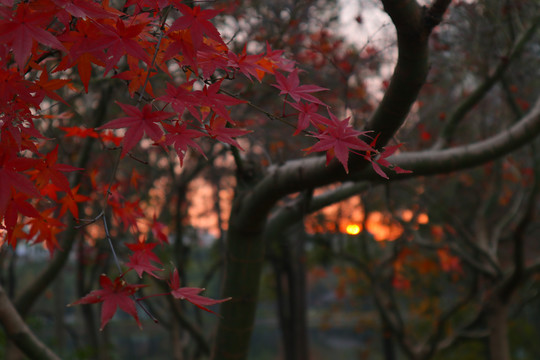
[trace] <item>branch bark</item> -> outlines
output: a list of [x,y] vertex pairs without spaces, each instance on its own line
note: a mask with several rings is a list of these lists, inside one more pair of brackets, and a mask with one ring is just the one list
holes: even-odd
[[[409,174],[393,174],[390,180],[396,180],[414,177],[448,173],[476,166],[491,161],[507,154],[527,144],[537,137],[540,132],[540,97],[530,111],[517,123],[505,131],[484,140],[474,143],[443,150],[431,150],[398,154],[388,158],[388,161],[395,165],[413,171]],[[363,173],[358,175],[356,179],[381,181],[380,177],[369,169]]]
[[58,356],[35,336],[35,334],[30,330],[17,311],[8,297],[3,287],[0,284],[0,322],[3,326],[10,340],[12,340],[21,351],[31,359],[46,360],[61,360]]

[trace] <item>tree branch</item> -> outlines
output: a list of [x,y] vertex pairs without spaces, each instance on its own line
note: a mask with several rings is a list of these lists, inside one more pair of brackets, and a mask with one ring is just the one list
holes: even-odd
[[487,93],[502,77],[510,65],[521,53],[525,46],[535,33],[540,23],[540,16],[537,16],[533,21],[530,27],[525,31],[521,35],[505,57],[501,58],[497,67],[493,73],[488,77],[466,98],[459,103],[449,117],[448,120],[443,128],[439,137],[433,146],[433,149],[439,149],[443,148],[451,141],[457,127],[469,111],[473,109],[475,105],[479,103]]
[[[395,165],[413,171],[409,174],[393,174],[390,180],[396,180],[414,177],[448,173],[476,166],[493,160],[509,153],[532,141],[540,132],[540,97],[530,111],[517,123],[508,129],[485,140],[444,150],[431,150],[398,154],[388,158],[388,161]],[[358,179],[369,179],[377,181],[383,180],[370,169],[357,176]]]
[[8,297],[3,287],[0,284],[0,322],[3,326],[10,340],[26,355],[31,359],[56,360],[60,360],[60,358],[55,354],[44,344],[40,341],[28,327],[19,314]]

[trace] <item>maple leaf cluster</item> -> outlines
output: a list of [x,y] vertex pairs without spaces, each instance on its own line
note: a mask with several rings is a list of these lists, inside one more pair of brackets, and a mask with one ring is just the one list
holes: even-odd
[[[105,274],[101,274],[99,282],[102,289],[95,290],[78,300],[70,304],[70,306],[76,305],[102,303],[100,330],[103,330],[119,308],[135,319],[140,328],[142,327],[137,311],[136,304],[140,301],[153,296],[159,296],[172,295],[175,299],[186,300],[201,309],[211,313],[216,314],[205,306],[215,305],[230,300],[231,298],[220,299],[218,300],[205,297],[198,294],[206,289],[203,288],[181,287],[178,272],[175,268],[168,281],[171,291],[167,293],[163,293],[152,295],[142,298],[136,298],[137,290],[148,286],[144,284],[130,284],[124,279],[125,273],[112,280]],[[157,267],[151,263],[152,261],[159,262],[158,258],[151,250],[155,244],[149,246],[142,244],[130,244],[129,248],[135,252],[131,257],[130,263],[126,264],[136,271],[139,275],[144,271],[159,279],[155,272],[164,270]]]
[[[125,82],[133,104],[116,102],[123,114],[94,129],[86,123],[61,128],[67,137],[99,139],[102,143],[121,147],[121,158],[132,153],[143,138],[148,137],[155,146],[174,149],[182,165],[189,148],[205,155],[199,143],[201,138],[217,141],[242,149],[236,138],[251,132],[238,127],[230,109],[248,102],[227,90],[225,84],[241,74],[254,83],[273,76],[273,85],[297,113],[296,135],[312,126],[315,130],[307,133],[318,141],[307,152],[326,152],[328,161],[335,157],[348,170],[349,153],[353,152],[371,161],[379,175],[386,176],[379,166],[390,166],[385,157],[398,147],[380,153],[365,142],[367,134],[354,129],[347,119],[339,120],[325,103],[313,94],[327,89],[314,85],[300,84],[299,71],[294,62],[284,58],[282,50],[274,50],[268,45],[260,54],[248,54],[245,46],[240,53],[232,52],[211,20],[222,11],[187,5],[180,0],[128,0],[116,9],[108,1],[98,2],[87,0],[36,0],[26,1],[2,0],[0,5],[0,196],[1,242],[15,247],[19,241],[44,244],[51,254],[60,247],[56,235],[66,228],[61,219],[66,213],[79,220],[79,205],[100,195],[106,198],[106,206],[125,229],[134,228],[145,215],[138,202],[123,198],[116,184],[98,184],[90,173],[94,194],[80,195],[80,185],[72,186],[67,174],[84,169],[58,162],[58,146],[43,134],[51,120],[61,121],[71,115],[67,113],[53,116],[46,111],[54,103],[71,106],[67,96],[90,91],[93,78]],[[119,307],[138,320],[132,303],[128,300],[141,286],[128,284],[122,274],[113,281],[106,277],[100,278],[102,289],[82,299],[78,303],[105,302],[101,320],[103,327]],[[153,244],[129,246],[133,253],[125,265],[140,276],[146,274],[157,278],[159,259],[151,252]],[[197,295],[200,289],[180,287],[175,274],[169,282],[174,297],[188,300],[200,307],[213,303]],[[163,225],[154,218],[149,223],[155,238],[166,243]],[[172,67],[182,69],[184,76],[173,76],[170,71]],[[319,107],[326,108],[327,116],[318,113]],[[161,77],[159,83],[152,80],[159,73]]]

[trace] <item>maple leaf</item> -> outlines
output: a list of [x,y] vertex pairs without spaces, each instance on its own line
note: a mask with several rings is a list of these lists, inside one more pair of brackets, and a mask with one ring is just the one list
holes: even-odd
[[35,244],[42,243],[45,248],[49,251],[51,258],[52,258],[55,249],[60,248],[56,236],[60,232],[65,228],[65,225],[54,217],[53,214],[54,208],[43,210],[38,216],[30,218],[26,223],[28,227],[28,233],[27,238]]
[[65,56],[54,71],[62,71],[77,65],[79,75],[86,92],[88,92],[88,87],[91,76],[92,68],[92,64],[105,67],[104,59],[105,55],[102,50],[108,46],[102,42],[103,33],[93,21],[79,19],[76,24],[76,30],[68,32],[59,36],[59,39],[69,48],[68,56]]
[[32,115],[30,109],[22,103],[12,103],[6,108],[0,109],[1,143],[7,147],[17,151],[28,150],[32,153],[37,154],[39,153],[36,144],[35,139],[47,139],[36,129],[33,121],[37,116]]
[[78,184],[68,193],[60,200],[61,205],[59,217],[61,217],[65,214],[68,209],[76,220],[78,218],[79,210],[77,204],[82,202],[89,201],[90,197],[84,195],[78,194],[78,191],[81,185],[82,184]]
[[57,164],[58,152],[58,145],[46,155],[44,159],[38,160],[34,169],[28,172],[31,176],[32,179],[36,181],[36,185],[41,188],[51,182],[63,191],[70,194],[70,187],[68,179],[62,172],[69,172],[79,170],[85,170],[83,169],[74,167],[70,165],[62,164]]
[[89,129],[84,127],[85,126],[79,126],[67,127],[59,126],[58,128],[66,133],[64,136],[67,137],[72,137],[85,138],[89,137],[94,138],[99,138],[99,134],[93,129]]
[[148,64],[149,60],[148,54],[144,50],[142,46],[136,40],[145,29],[149,21],[145,21],[126,26],[121,18],[117,18],[116,26],[102,25],[103,35],[101,38],[102,45],[104,45],[107,50],[106,60],[105,58],[106,66],[105,73],[108,73],[118,62],[124,54],[128,54]]
[[[293,71],[295,66],[295,61],[283,57],[284,50],[273,50],[268,42],[266,44],[266,54],[263,59],[265,59],[270,62],[272,66],[272,70],[278,69],[289,73]],[[274,73],[274,71],[271,72]]]
[[223,44],[223,41],[219,32],[213,24],[208,20],[214,17],[222,11],[216,10],[201,10],[200,6],[194,6],[193,9],[177,0],[172,2],[183,15],[177,19],[175,21],[170,27],[169,32],[180,30],[188,29],[191,35],[193,45],[195,49],[199,48],[203,41],[203,34],[205,34],[212,39]]
[[[113,76],[113,78],[117,78],[125,80],[129,82],[128,90],[132,98],[137,90],[138,91],[145,85],[144,91],[152,97],[154,97],[152,86],[150,81],[145,81],[148,77],[148,70],[143,68],[139,67],[136,61],[132,57],[128,57],[128,65],[130,69],[121,73],[117,75]],[[157,73],[154,71],[150,71],[150,77],[154,76]]]
[[213,311],[205,307],[207,306],[214,305],[220,303],[231,300],[230,297],[225,299],[217,300],[197,295],[206,289],[202,288],[180,287],[180,280],[178,272],[176,268],[175,268],[172,275],[169,285],[172,290],[171,295],[176,298],[182,300],[186,300],[193,304],[199,308],[208,312],[218,315]]
[[[181,31],[169,32],[164,44],[168,44],[162,59],[166,60],[173,58],[177,59],[179,63],[185,66],[189,66],[198,76],[197,61],[197,50],[194,48],[190,34],[188,30],[179,30]],[[203,43],[200,47],[204,47]]]
[[314,103],[307,103],[301,102],[294,104],[295,103],[286,102],[294,108],[299,111],[297,127],[294,135],[298,135],[302,131],[306,129],[309,125],[311,123],[316,126],[320,123],[325,123],[328,125],[327,119],[323,116],[317,113],[318,108],[318,104]]
[[226,119],[229,123],[234,123],[230,117],[229,112],[226,108],[226,106],[232,106],[241,104],[247,102],[236,98],[219,92],[220,91],[221,81],[219,81],[209,86],[205,86],[202,91],[199,91],[194,94],[195,96],[200,95],[201,104],[209,107],[217,114]]
[[159,143],[163,141],[163,132],[158,123],[175,114],[162,111],[152,111],[152,104],[146,104],[141,111],[135,106],[124,104],[117,102],[127,116],[115,119],[95,129],[97,130],[127,128],[124,138],[122,142],[123,145],[121,157],[125,156],[139,141],[143,136],[143,134],[147,134],[154,142]]
[[108,203],[111,208],[113,212],[113,215],[118,222],[124,224],[124,230],[127,230],[130,226],[134,229],[138,230],[137,220],[144,217],[142,210],[140,207],[139,200],[129,201],[122,199],[116,190],[108,199]]
[[[383,171],[379,165],[389,168],[399,174],[402,173],[412,173],[412,171],[403,169],[397,166],[392,165],[386,158],[390,156],[396,152],[403,144],[394,145],[385,147],[383,151],[377,154],[374,157],[370,156],[366,157],[371,163],[374,170],[378,175],[384,178],[388,179],[387,174]],[[371,145],[374,146],[376,142],[379,135],[376,136]]]
[[363,141],[358,138],[359,135],[364,135],[368,132],[361,132],[356,130],[351,126],[349,124],[349,118],[339,120],[329,111],[330,118],[333,122],[320,133],[312,135],[320,140],[317,143],[311,147],[305,150],[309,153],[319,151],[327,151],[327,165],[336,156],[338,160],[342,165],[348,174],[348,159],[350,150],[369,151],[374,151],[374,149]]
[[12,189],[32,197],[37,198],[42,197],[32,182],[24,175],[21,172],[26,170],[34,166],[35,160],[17,157],[16,152],[5,144],[2,138],[2,144],[0,147],[0,184],[3,184],[0,188],[0,218],[3,216],[7,206],[10,201],[12,194]]
[[154,214],[152,223],[150,225],[152,233],[155,239],[156,239],[162,243],[167,243],[168,245],[169,241],[168,238],[164,230],[166,230],[166,225],[161,222],[157,220],[156,214]]
[[32,87],[33,90],[36,90],[36,97],[37,101],[41,102],[45,96],[47,96],[52,99],[63,103],[68,105],[66,101],[53,91],[60,89],[72,81],[68,79],[49,79],[48,73],[45,69],[41,74],[39,80],[35,81]]
[[265,73],[275,74],[275,70],[278,69],[289,73],[293,71],[295,66],[295,61],[290,60],[283,57],[284,50],[273,50],[268,42],[266,42],[266,54],[260,58],[257,62],[259,69],[257,69],[257,76],[260,81],[264,77]]
[[139,14],[141,11],[150,10],[154,11],[156,8],[156,4],[158,9],[162,10],[164,8],[169,5],[169,0],[127,0],[124,6],[126,9],[130,6],[135,6],[134,13],[135,15]]
[[183,166],[183,160],[188,149],[189,146],[194,149],[206,158],[206,156],[201,147],[192,139],[207,135],[205,133],[195,130],[187,129],[187,125],[184,121],[183,123],[176,122],[174,126],[168,124],[164,124],[164,127],[168,132],[165,137],[163,144],[166,145],[172,145],[174,148],[180,160],[181,166]]
[[227,121],[221,117],[217,117],[213,115],[210,121],[210,125],[205,125],[205,127],[211,137],[219,141],[227,143],[236,147],[241,150],[243,149],[233,137],[242,136],[253,131],[248,130],[244,130],[227,127]]
[[59,10],[56,14],[57,18],[65,25],[68,26],[72,16],[79,19],[90,18],[94,19],[105,18],[109,17],[110,15],[107,11],[100,7],[98,3],[92,1],[84,0],[52,0]]
[[194,96],[196,95],[187,89],[191,88],[195,80],[192,80],[181,85],[177,87],[170,83],[167,83],[165,92],[167,93],[156,99],[170,104],[173,109],[178,113],[181,117],[186,109],[187,109],[191,115],[200,120],[200,114],[197,108],[201,103],[198,96]]
[[140,287],[141,288],[148,285],[140,284],[135,285],[126,283],[121,277],[116,277],[113,283],[107,275],[101,273],[100,278],[100,285],[103,289],[95,290],[82,298],[70,304],[69,306],[84,304],[91,304],[103,302],[101,312],[101,323],[100,330],[102,331],[108,322],[112,319],[118,308],[130,315],[135,319],[140,328],[142,328],[136,309],[135,302],[132,297]]
[[320,100],[314,96],[310,94],[310,93],[328,90],[327,88],[323,88],[315,85],[300,85],[298,74],[298,69],[294,69],[288,76],[287,78],[282,74],[278,72],[275,73],[277,84],[273,84],[271,85],[281,90],[279,95],[289,95],[294,101],[298,102],[302,99],[311,102],[316,103],[323,106],[328,106]]
[[[31,81],[26,80],[14,69],[0,69],[0,100],[3,104],[8,103],[14,100],[22,100],[26,106],[31,105],[38,107],[41,101],[36,97],[30,89],[33,85]],[[8,109],[4,108],[0,113],[9,113]]]
[[228,57],[229,59],[228,66],[239,69],[249,80],[252,80],[252,76],[256,78],[260,82],[264,74],[260,75],[260,71],[265,69],[257,63],[259,62],[263,55],[246,55],[246,44],[243,49],[241,54],[238,55],[229,50]]
[[125,244],[134,253],[130,255],[129,262],[125,265],[134,270],[135,270],[139,277],[142,278],[142,274],[145,272],[154,277],[159,279],[158,275],[154,274],[154,271],[163,271],[163,269],[159,268],[152,264],[152,261],[156,263],[161,264],[161,262],[157,256],[151,251],[156,245],[156,243],[139,242],[135,244]]
[[16,247],[17,239],[14,235],[17,224],[18,216],[19,214],[31,218],[40,216],[39,212],[27,201],[31,199],[26,194],[20,193],[11,190],[11,197],[4,212],[2,212],[4,220],[4,228],[7,232],[7,239],[9,244],[14,248]]
[[462,269],[459,257],[452,255],[448,247],[437,249],[437,253],[441,267],[444,272],[462,272]]
[[32,11],[29,5],[25,3],[19,3],[14,14],[7,19],[0,19],[0,43],[5,43],[12,48],[16,62],[20,71],[23,71],[27,60],[31,54],[31,51],[34,41],[50,47],[60,50],[66,50],[61,42],[52,34],[45,29],[54,13],[50,12]]
[[225,69],[228,63],[228,59],[227,55],[229,50],[228,50],[227,46],[222,43],[219,43],[210,39],[206,38],[203,45],[197,52],[197,62],[198,66],[202,69],[202,74],[204,78],[210,78],[214,72],[218,69]]

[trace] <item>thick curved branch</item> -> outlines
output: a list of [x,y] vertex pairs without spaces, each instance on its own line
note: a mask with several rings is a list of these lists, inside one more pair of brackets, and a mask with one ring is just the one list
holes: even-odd
[[302,220],[303,216],[317,211],[325,207],[359,194],[371,186],[366,183],[353,183],[349,182],[342,185],[335,189],[330,190],[320,195],[312,197],[307,206],[301,206],[305,201],[301,198],[297,200],[292,204],[287,204],[280,207],[274,212],[268,221],[266,235],[267,239],[280,239],[279,234],[282,234],[288,227],[293,225]]
[[[473,167],[494,160],[511,152],[527,144],[540,134],[540,97],[529,113],[523,117],[520,121],[508,129],[485,140],[470,144],[442,150],[431,150],[398,154],[388,158],[392,164],[413,171],[408,174],[393,174],[389,180],[396,180],[414,177],[448,173],[455,171]],[[381,181],[381,178],[372,171],[366,171],[358,175],[358,180],[371,180]]]
[[431,29],[439,24],[442,20],[444,14],[451,2],[451,0],[435,0],[432,4],[427,10],[427,26],[431,26]]
[[[413,172],[406,174],[391,174],[390,181],[422,176],[448,173],[480,165],[505,155],[519,148],[533,140],[540,132],[540,97],[531,111],[517,123],[508,129],[485,140],[470,144],[442,150],[430,150],[397,154],[388,158],[390,163]],[[314,188],[347,179],[356,181],[367,180],[379,182],[387,181],[375,173],[371,168],[358,171],[347,176],[339,164],[332,162],[325,168],[325,160],[322,156],[313,158],[292,160],[277,168],[271,169],[269,174],[245,197],[243,210],[256,209],[262,218],[266,213],[263,209],[271,207],[276,200],[287,194],[299,191],[308,187]]]
[[398,47],[398,58],[392,78],[381,102],[365,127],[379,136],[377,146],[382,147],[388,142],[403,123],[423,84],[427,76],[428,70],[428,50],[427,41],[432,28],[426,24],[425,11],[416,1],[406,0],[383,0],[384,10],[390,17],[396,28]]
[[3,326],[10,340],[26,355],[32,359],[55,360],[60,360],[60,358],[55,354],[44,344],[40,341],[28,327],[19,314],[9,299],[3,287],[0,285],[0,322]]

